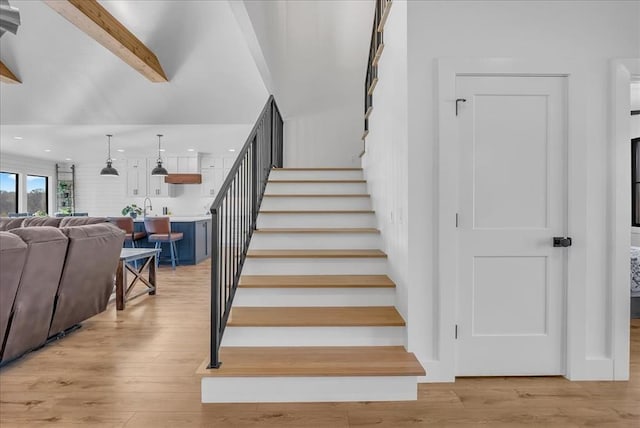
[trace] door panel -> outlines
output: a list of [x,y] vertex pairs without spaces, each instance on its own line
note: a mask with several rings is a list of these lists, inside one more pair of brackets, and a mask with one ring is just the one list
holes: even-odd
[[[546,96],[514,95],[503,96],[489,95],[480,95],[475,97],[475,123],[473,149],[474,187],[474,228],[519,228],[523,227],[538,228],[547,226],[547,208],[548,204],[547,183],[547,127],[546,120],[548,113]],[[521,119],[509,121],[502,120],[517,111]],[[520,197],[526,193],[525,199]],[[515,199],[520,203],[514,204]]]
[[458,339],[456,343],[456,375],[543,375],[562,374],[564,370],[563,331],[564,266],[566,250],[552,247],[553,236],[564,236],[566,229],[566,180],[565,176],[566,124],[565,78],[557,77],[461,76],[457,78],[457,97],[467,99],[459,115],[460,174],[459,228]]

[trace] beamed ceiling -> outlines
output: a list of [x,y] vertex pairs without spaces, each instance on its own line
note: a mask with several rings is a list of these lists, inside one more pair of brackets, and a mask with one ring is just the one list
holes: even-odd
[[[196,125],[189,132],[192,147],[202,142],[206,149],[208,136],[216,133],[214,125],[253,124],[268,94],[227,1],[152,1],[100,1],[101,5],[156,56],[168,82],[155,83],[79,28],[44,2],[11,0],[11,5],[19,9],[22,22],[16,35],[7,33],[0,40],[0,60],[21,84],[0,84],[0,150],[4,152],[61,160],[77,145],[93,145],[102,153],[105,142],[97,137],[111,132],[118,139],[118,131],[149,130],[151,142],[156,132],[169,133]],[[176,137],[175,142],[167,141],[169,151],[181,151],[183,144]],[[58,153],[41,151],[44,145],[65,148]],[[17,135],[25,137],[17,145],[13,139]]]

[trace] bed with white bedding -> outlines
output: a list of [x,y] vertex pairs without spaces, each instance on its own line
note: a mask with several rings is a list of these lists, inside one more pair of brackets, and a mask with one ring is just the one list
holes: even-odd
[[631,306],[631,318],[640,318],[640,247],[631,247],[630,258],[630,268]]

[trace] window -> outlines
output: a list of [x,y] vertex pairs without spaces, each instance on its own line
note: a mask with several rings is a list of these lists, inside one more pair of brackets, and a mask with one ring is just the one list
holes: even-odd
[[18,209],[18,174],[5,172],[0,172],[0,215],[5,217],[10,213],[17,213]]
[[631,173],[632,181],[632,226],[636,227],[640,227],[640,138],[634,138],[631,145],[632,149],[631,157],[632,161],[632,175]]
[[27,175],[27,212],[32,213],[42,212],[47,213],[48,211],[48,177],[41,176]]

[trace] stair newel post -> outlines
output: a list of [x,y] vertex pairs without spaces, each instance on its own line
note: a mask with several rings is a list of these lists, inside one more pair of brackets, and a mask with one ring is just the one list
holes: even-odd
[[212,216],[211,239],[212,247],[211,262],[211,294],[210,298],[211,302],[210,339],[210,363],[208,368],[219,368],[221,364],[219,359],[220,331],[221,318],[220,315],[220,281],[219,250],[221,247],[219,231],[219,216],[217,207],[212,207],[210,211]]

